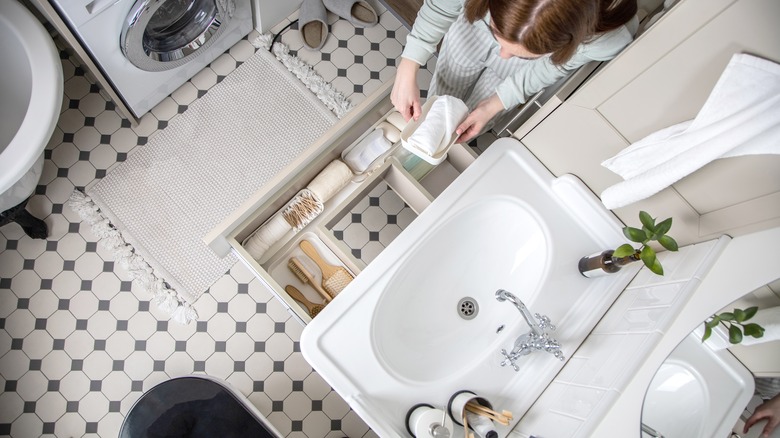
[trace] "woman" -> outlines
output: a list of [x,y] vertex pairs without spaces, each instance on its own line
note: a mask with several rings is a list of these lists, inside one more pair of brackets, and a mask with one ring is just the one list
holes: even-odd
[[420,65],[425,65],[443,38],[443,43],[428,95],[452,95],[463,100],[472,111],[456,130],[460,142],[466,142],[488,129],[494,119],[525,101],[529,97],[589,61],[613,59],[633,38],[625,26],[635,15],[638,8],[635,0],[528,0],[426,0],[419,12],[402,55],[391,96],[392,103],[407,121],[420,116],[419,89],[415,80]]

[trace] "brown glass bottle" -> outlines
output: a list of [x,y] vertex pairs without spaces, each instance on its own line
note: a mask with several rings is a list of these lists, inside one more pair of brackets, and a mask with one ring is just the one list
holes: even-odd
[[584,257],[579,261],[578,266],[580,272],[583,276],[591,278],[619,272],[618,271],[624,266],[640,259],[637,253],[621,258],[613,258],[614,250],[607,250],[599,253]]

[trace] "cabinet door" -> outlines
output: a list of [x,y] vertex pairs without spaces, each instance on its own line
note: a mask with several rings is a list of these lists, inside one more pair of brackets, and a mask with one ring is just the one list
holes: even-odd
[[[780,2],[772,0],[683,0],[613,60],[534,130],[521,139],[555,174],[572,173],[580,177],[597,194],[622,179],[599,164],[630,144],[657,130],[694,118],[704,103],[733,54],[745,52],[780,63],[780,29],[775,22],[780,13]],[[780,155],[764,155],[717,160],[654,196],[614,211],[624,222],[634,224],[640,209],[661,217],[674,217],[675,224],[671,234],[683,244],[706,240],[725,233],[734,235],[780,225]]]

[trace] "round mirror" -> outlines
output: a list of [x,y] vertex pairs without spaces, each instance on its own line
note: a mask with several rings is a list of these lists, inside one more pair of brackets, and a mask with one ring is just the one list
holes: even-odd
[[[641,433],[642,438],[658,437],[673,438],[710,437],[757,438],[774,423],[780,422],[780,278],[733,302],[702,323],[681,341],[658,369],[646,392],[642,410]],[[780,438],[780,425],[770,432],[770,438]],[[748,431],[744,431],[746,422],[751,426]]]

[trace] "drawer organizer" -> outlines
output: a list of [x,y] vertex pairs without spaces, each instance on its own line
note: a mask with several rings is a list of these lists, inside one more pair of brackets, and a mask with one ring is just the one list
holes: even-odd
[[[386,184],[415,214],[419,214],[477,157],[468,146],[456,144],[451,147],[445,160],[436,165],[429,164],[401,147],[398,134],[403,126],[398,126],[400,115],[393,109],[389,97],[392,81],[381,87],[329,130],[281,173],[257,192],[203,239],[217,253],[224,256],[232,251],[274,293],[293,316],[305,326],[355,276],[367,266],[365,260],[355,256],[351,248],[334,233],[334,228],[340,220],[362,202],[379,184]],[[369,163],[364,159],[362,172],[344,173],[346,157],[357,146],[379,137],[381,131],[390,146]],[[319,182],[324,174],[336,175],[346,184],[328,185],[326,190]],[[323,195],[323,190],[327,191],[324,201],[317,206],[308,202],[310,194]],[[253,244],[259,241],[258,233],[264,233],[260,247]],[[304,214],[298,214],[299,206],[303,206]],[[390,125],[399,127],[397,132]],[[266,240],[268,233],[274,236]]]

